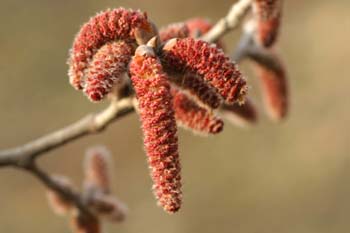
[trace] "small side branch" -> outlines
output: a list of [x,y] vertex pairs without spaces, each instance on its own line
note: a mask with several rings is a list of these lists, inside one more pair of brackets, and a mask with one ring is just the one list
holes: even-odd
[[79,210],[83,215],[89,216],[91,215],[90,211],[84,203],[83,199],[80,194],[72,191],[73,190],[67,189],[58,182],[57,182],[49,175],[41,169],[34,163],[33,163],[24,168],[24,169],[29,172],[36,177],[48,188],[58,193],[67,200],[71,201]]
[[232,6],[230,10],[226,16],[218,21],[210,31],[201,37],[202,40],[209,42],[214,42],[216,41],[224,35],[231,30],[235,29],[239,24],[242,19],[243,18],[250,7],[253,1],[254,0],[240,0]]

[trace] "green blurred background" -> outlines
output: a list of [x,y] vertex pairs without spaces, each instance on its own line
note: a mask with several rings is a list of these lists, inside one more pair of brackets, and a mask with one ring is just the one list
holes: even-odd
[[[119,225],[104,224],[107,232],[139,233],[144,232],[188,233],[193,232],[210,233],[214,232],[225,233],[332,233],[349,232],[350,226],[350,135],[350,114],[348,88],[350,81],[348,74],[350,48],[348,42],[350,34],[350,2],[346,0],[328,1],[324,0],[286,1],[282,33],[279,49],[288,65],[292,98],[291,114],[283,124],[275,124],[269,121],[259,107],[261,119],[258,126],[247,130],[238,128],[227,124],[223,133],[217,136],[205,138],[197,137],[186,131],[180,130],[180,149],[183,167],[184,201],[182,210],[174,215],[168,215],[156,206],[151,190],[151,183],[143,150],[140,125],[135,114],[118,121],[101,134],[87,137],[49,153],[39,162],[49,171],[70,176],[78,185],[82,179],[81,163],[85,149],[92,144],[105,144],[114,154],[114,191],[131,209],[126,221]],[[158,0],[114,0],[87,0],[67,1],[41,0],[22,1],[0,0],[0,107],[0,149],[21,144],[73,122],[88,113],[102,109],[106,104],[92,104],[82,95],[68,85],[66,59],[74,36],[80,25],[96,12],[111,7],[130,7],[144,9],[159,26],[197,16],[205,16],[215,21],[225,14],[233,1],[187,0],[166,1]],[[9,169],[0,169],[0,232],[14,233],[37,232],[68,232],[67,219],[56,217],[48,207],[44,194],[44,188],[37,180],[21,171]],[[261,107],[260,93],[254,77],[249,77],[252,84],[251,93]],[[233,48],[239,36],[239,30],[225,37],[228,47]],[[251,73],[244,64],[243,69],[248,77]]]

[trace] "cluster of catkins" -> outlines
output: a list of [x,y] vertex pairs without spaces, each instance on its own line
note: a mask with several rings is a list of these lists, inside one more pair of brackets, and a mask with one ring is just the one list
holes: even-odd
[[[131,87],[136,98],[135,108],[139,114],[142,125],[145,149],[148,159],[152,179],[154,183],[153,189],[159,204],[170,214],[180,209],[182,199],[179,155],[178,150],[177,125],[190,129],[200,134],[216,134],[223,130],[223,122],[217,114],[246,123],[252,123],[256,121],[256,110],[250,101],[245,100],[247,89],[246,81],[236,65],[223,51],[223,42],[208,43],[197,38],[211,29],[212,24],[206,20],[201,18],[191,19],[184,22],[172,24],[158,30],[145,13],[128,9],[118,8],[99,13],[82,26],[74,41],[69,60],[69,72],[70,82],[77,90],[82,90],[91,101],[99,101],[110,95],[116,95],[115,90],[121,89],[124,85]],[[257,39],[265,47],[271,45],[276,38],[280,6],[276,1],[258,1],[254,1],[253,12],[258,23]]]
[[289,94],[286,69],[278,54],[275,49],[281,23],[282,5],[282,0],[255,0],[252,7],[253,15],[252,19],[248,19],[244,26],[244,34],[241,40],[240,45],[236,51],[236,54],[232,57],[238,62],[247,59],[251,61],[256,75],[259,79],[261,86],[264,103],[266,111],[272,119],[277,121],[282,120],[287,116],[289,104]]
[[105,147],[97,146],[87,150],[85,158],[84,170],[85,176],[81,195],[68,177],[57,175],[53,176],[54,181],[64,188],[66,192],[70,192],[75,194],[75,196],[80,196],[84,205],[90,213],[89,214],[83,213],[76,207],[72,201],[65,198],[54,190],[50,189],[47,190],[47,195],[48,201],[53,211],[57,214],[62,216],[69,215],[70,217],[72,230],[76,233],[97,233],[101,232],[101,228],[100,217],[113,222],[119,222],[124,219],[128,208],[114,196],[112,195],[111,190],[110,172],[111,168],[111,156],[109,151]]

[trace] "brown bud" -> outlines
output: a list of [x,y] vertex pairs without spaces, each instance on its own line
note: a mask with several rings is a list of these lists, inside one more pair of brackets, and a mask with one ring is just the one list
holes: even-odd
[[100,216],[104,217],[109,220],[113,222],[120,222],[124,220],[126,216],[128,209],[126,205],[115,197],[114,196],[106,195],[99,193],[95,193],[88,201],[88,205],[91,210],[95,213]]
[[85,174],[84,186],[85,190],[92,189],[99,192],[106,193],[110,193],[110,177],[111,157],[110,152],[103,146],[96,146],[87,150],[85,160],[84,168]]
[[71,216],[71,227],[74,233],[101,233],[101,228],[99,220],[95,216],[89,215],[90,216],[82,214],[77,211]]

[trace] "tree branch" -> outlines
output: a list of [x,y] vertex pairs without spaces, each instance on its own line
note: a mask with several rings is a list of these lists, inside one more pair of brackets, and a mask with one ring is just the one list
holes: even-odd
[[283,69],[279,60],[275,53],[274,53],[269,50],[267,50],[260,46],[256,44],[253,37],[254,37],[253,33],[249,31],[243,33],[239,42],[231,57],[234,61],[238,63],[242,61],[247,58],[249,58],[254,61],[267,67],[269,67],[273,70],[283,70]]
[[241,0],[234,4],[233,4],[230,10],[226,16],[218,21],[211,30],[201,37],[202,40],[209,42],[214,42],[216,41],[223,36],[228,32],[236,28],[239,24],[242,18],[243,18],[250,7],[253,1],[254,0]]
[[78,121],[64,128],[47,135],[21,146],[6,150],[0,152],[0,166],[10,166],[8,165],[24,167],[31,163],[36,157],[76,139],[86,135],[98,132],[102,130],[113,121],[134,111],[131,98],[125,98],[118,101],[112,101],[108,108],[97,114],[90,114]]
[[37,166],[37,164],[33,163],[24,168],[25,170],[29,172],[36,177],[48,188],[58,193],[62,196],[67,200],[71,201],[77,207],[81,213],[87,216],[91,216],[92,214],[85,204],[83,199],[80,194],[64,187],[60,185],[60,183],[55,181],[53,178],[44,171]]

